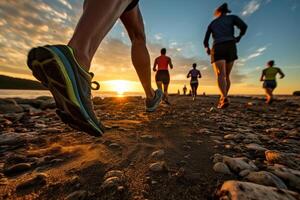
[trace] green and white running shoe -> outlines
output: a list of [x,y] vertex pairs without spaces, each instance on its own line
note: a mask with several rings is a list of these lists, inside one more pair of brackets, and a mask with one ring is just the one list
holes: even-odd
[[155,94],[154,98],[150,100],[148,98],[146,101],[146,112],[154,112],[160,104],[162,100],[163,96],[163,92],[159,89],[158,88],[155,92]]
[[[96,82],[92,82],[93,74],[87,72],[79,65],[74,56],[74,52],[69,46],[63,45],[52,45],[50,46],[44,46],[31,49],[28,55],[27,65],[31,69],[34,76],[45,86],[50,90],[55,100],[57,108],[57,114],[59,115],[63,122],[78,130],[83,131],[94,136],[101,136],[104,132],[104,127],[98,120],[94,112],[91,96],[91,89],[99,89],[100,85]],[[96,84],[96,88],[92,88],[91,83]]]

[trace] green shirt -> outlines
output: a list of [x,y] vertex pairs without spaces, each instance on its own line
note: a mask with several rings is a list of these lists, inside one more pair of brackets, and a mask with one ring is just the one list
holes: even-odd
[[265,80],[276,80],[276,76],[278,72],[279,73],[281,70],[279,68],[273,67],[269,67],[263,70],[263,75],[265,76]]

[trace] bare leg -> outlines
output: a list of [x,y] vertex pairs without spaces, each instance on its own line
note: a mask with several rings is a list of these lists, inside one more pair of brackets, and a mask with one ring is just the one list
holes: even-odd
[[132,62],[136,70],[145,92],[147,97],[152,99],[154,96],[154,91],[151,85],[151,77],[150,56],[148,50],[146,46],[146,39],[144,29],[143,19],[138,6],[133,9],[132,11],[126,12],[122,14],[121,19],[123,23],[126,28],[132,43],[132,47],[131,52]]
[[266,93],[267,99],[266,103],[270,103],[272,101],[273,97],[273,89],[269,88],[266,88]]
[[227,96],[230,89],[231,83],[230,77],[230,74],[232,70],[233,64],[234,66],[234,62],[229,62],[231,63],[226,63],[226,75],[227,89],[226,94]]
[[74,33],[68,45],[75,50],[75,56],[78,62],[88,71],[90,67],[91,62],[94,55],[101,42],[106,35],[118,19],[122,14],[131,1],[129,0],[100,0],[102,1],[94,0],[85,0],[84,5],[84,10],[82,15],[78,23]]
[[162,84],[162,82],[161,81],[157,81],[156,84],[157,84],[157,88],[161,90],[162,91],[163,91]]
[[226,72],[226,61],[224,60],[220,60],[213,63],[213,65],[218,81],[218,85],[221,95],[221,99],[223,99],[227,97],[227,89]]
[[163,84],[164,88],[164,96],[165,100],[169,101],[168,100],[168,88],[169,84]]

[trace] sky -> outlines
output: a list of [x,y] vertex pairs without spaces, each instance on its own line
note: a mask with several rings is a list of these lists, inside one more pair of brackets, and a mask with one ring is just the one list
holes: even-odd
[[[232,13],[241,17],[248,25],[248,30],[245,36],[238,45],[239,60],[236,62],[231,76],[232,80],[231,94],[260,94],[264,92],[259,79],[267,61],[273,59],[286,75],[286,79],[278,80],[279,86],[276,90],[276,94],[290,94],[294,91],[300,90],[300,55],[299,51],[300,41],[300,29],[299,22],[300,0],[226,0]],[[189,80],[185,77],[195,61],[203,76],[200,82],[199,92],[210,94],[218,93],[215,76],[208,57],[203,47],[203,40],[208,25],[214,19],[213,11],[225,1],[213,0],[140,0],[140,8],[143,16],[147,38],[147,44],[151,57],[151,66],[153,61],[160,53],[160,49],[164,47],[168,50],[167,54],[173,59],[174,69],[170,71],[171,77],[170,92],[176,92],[185,85],[189,86]],[[26,64],[27,52],[34,46],[49,44],[66,44],[71,37],[82,12],[83,0],[0,0],[0,74],[23,78],[34,79]],[[91,71],[95,72],[95,80],[101,84],[101,91],[110,91],[121,90],[135,92],[143,91],[131,62],[130,53],[130,42],[126,31],[119,19],[102,42],[93,60]],[[156,88],[154,80],[155,75],[152,71],[153,88]]]

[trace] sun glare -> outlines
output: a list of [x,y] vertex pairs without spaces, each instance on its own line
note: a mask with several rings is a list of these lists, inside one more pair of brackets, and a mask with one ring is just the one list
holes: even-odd
[[114,81],[110,81],[110,86],[112,91],[116,92],[118,95],[122,95],[126,92],[132,91],[133,90],[132,85],[130,81],[120,80],[112,80]]

